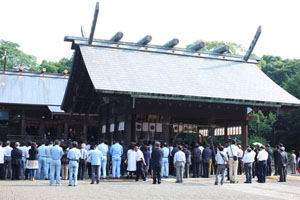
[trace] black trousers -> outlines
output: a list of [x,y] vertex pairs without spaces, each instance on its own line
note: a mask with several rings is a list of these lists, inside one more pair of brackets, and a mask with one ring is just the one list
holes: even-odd
[[265,161],[259,161],[258,164],[258,182],[263,183],[267,182],[266,181],[267,164],[267,162]]
[[87,164],[88,174],[89,178],[93,177],[92,176],[92,172],[91,163],[88,162]]
[[278,166],[277,159],[274,159],[275,168],[275,172],[274,175],[278,175],[279,174],[278,171]]
[[137,168],[136,173],[136,181],[138,181],[140,176],[141,176],[144,181],[146,180],[145,173],[144,175],[143,165],[142,161],[137,161],[136,164]]
[[236,174],[241,175],[242,173],[242,158],[238,158],[238,173]]
[[160,185],[161,181],[161,167],[153,167],[153,183],[154,183],[158,182]]
[[0,180],[3,180],[4,178],[4,164],[0,164]]
[[280,176],[280,181],[282,182],[286,182],[286,177],[287,173],[286,168],[281,165],[278,165],[278,172]]
[[205,178],[209,178],[209,163],[203,163],[203,177]]
[[79,160],[78,176],[78,180],[83,180],[84,176],[84,175],[86,168],[87,165],[86,160],[82,159]]
[[200,177],[200,162],[193,162],[193,177],[198,177],[196,178]]
[[267,162],[267,176],[271,176],[272,173],[271,162]]
[[12,180],[20,180],[21,168],[21,166],[19,165],[12,165]]

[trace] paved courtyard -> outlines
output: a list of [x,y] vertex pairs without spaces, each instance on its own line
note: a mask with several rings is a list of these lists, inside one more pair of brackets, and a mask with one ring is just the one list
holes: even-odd
[[261,199],[265,198],[272,199],[281,199],[300,200],[300,177],[292,177],[285,183],[278,183],[276,177],[268,178],[267,183],[263,184],[255,182],[252,184],[244,184],[244,176],[239,176],[239,184],[232,184],[226,183],[222,186],[213,186],[214,178],[204,179],[195,179],[191,178],[187,180],[185,179],[183,184],[174,183],[175,178],[164,179],[161,185],[153,185],[150,179],[146,182],[140,182],[136,183],[131,180],[109,180],[103,181],[98,185],[91,185],[89,180],[83,181],[79,181],[78,187],[69,187],[67,181],[62,181],[62,186],[49,186],[49,181],[37,180],[33,182],[29,181],[0,181],[0,200],[43,200],[60,199],[64,200],[91,199],[129,199],[133,200],[150,199],[180,199],[184,200],[189,199]]

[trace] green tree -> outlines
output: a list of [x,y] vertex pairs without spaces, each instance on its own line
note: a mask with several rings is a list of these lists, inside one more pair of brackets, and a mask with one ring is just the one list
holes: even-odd
[[[16,43],[10,42],[11,41],[0,40],[0,55],[3,59],[5,50],[7,53],[7,69],[11,69],[10,70],[19,68],[19,66],[24,66],[25,70],[27,70],[31,68],[32,67],[36,67],[37,65],[36,61],[36,57],[26,54],[20,50],[19,51],[20,46]],[[2,59],[0,61],[0,68],[3,68],[4,66],[4,60]]]
[[256,136],[264,137],[271,133],[273,125],[275,124],[276,120],[276,114],[275,114],[271,112],[267,115],[265,116],[263,112],[260,110],[257,112],[255,112],[251,115],[255,118],[249,122],[249,127],[251,132]]

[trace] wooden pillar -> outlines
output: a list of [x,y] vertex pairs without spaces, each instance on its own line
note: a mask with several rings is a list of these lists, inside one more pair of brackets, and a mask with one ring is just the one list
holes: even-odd
[[224,143],[226,143],[227,142],[229,138],[228,131],[228,125],[225,125],[224,130],[225,128],[224,133],[225,136],[224,141],[225,139]]
[[171,119],[169,116],[164,116],[163,119],[163,123],[162,121],[163,125],[162,126],[163,136],[162,138],[163,142],[167,142],[169,144],[171,142],[170,139],[170,124],[169,126]]
[[82,138],[83,141],[81,142],[87,143],[87,135],[88,127],[87,122],[88,121],[84,120],[83,127],[83,140]]
[[64,141],[66,142],[68,139],[68,132],[69,128],[68,127],[68,123],[69,122],[65,121],[64,126]]
[[242,140],[242,149],[245,150],[248,144],[248,122],[249,121],[246,120],[242,121],[242,138],[241,136]]
[[64,136],[62,134],[63,126],[62,122],[58,122],[57,127],[57,137],[61,138]]
[[129,115],[125,116],[125,131],[123,132],[124,136],[123,137],[125,146],[129,146],[131,143],[132,132],[135,127],[134,124],[136,124],[132,122],[132,115],[128,114]]
[[22,136],[26,135],[26,125],[25,116],[25,112],[23,109],[21,119],[21,134]]
[[40,124],[39,131],[39,136],[43,139],[44,139],[45,129],[45,121],[46,120],[42,119]]

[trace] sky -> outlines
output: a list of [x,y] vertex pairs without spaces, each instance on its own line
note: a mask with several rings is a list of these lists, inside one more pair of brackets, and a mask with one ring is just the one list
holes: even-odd
[[[262,56],[267,54],[287,58],[300,58],[300,28],[299,24],[300,16],[300,0],[294,0],[209,0],[98,0],[100,4],[100,10],[94,38],[103,39],[110,39],[116,32],[120,31],[124,33],[123,41],[136,42],[146,35],[152,35],[151,44],[162,45],[174,38],[179,38],[178,47],[183,47],[197,40],[233,42],[242,44],[247,50],[259,25],[262,25],[262,33],[254,50],[255,55]],[[28,54],[36,56],[39,63],[43,60],[57,61],[64,57],[72,56],[71,44],[64,41],[64,36],[81,36],[80,26],[83,26],[87,37],[90,31],[97,0],[0,0],[0,39],[16,42],[21,46],[21,50]]]

